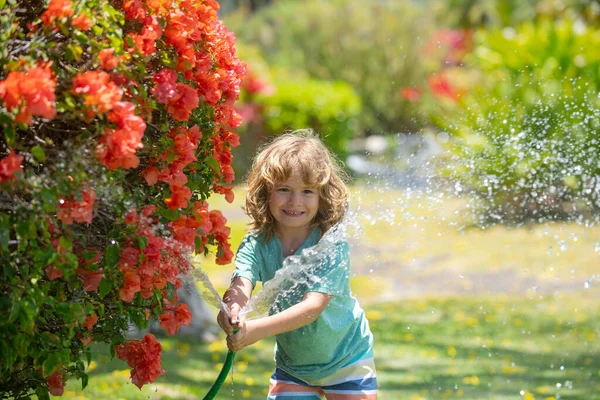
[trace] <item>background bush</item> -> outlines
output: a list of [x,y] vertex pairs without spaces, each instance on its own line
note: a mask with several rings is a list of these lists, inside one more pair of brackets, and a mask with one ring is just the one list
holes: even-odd
[[474,50],[466,59],[467,68],[441,71],[437,75],[453,76],[452,83],[461,86],[461,95],[454,101],[428,101],[435,105],[427,111],[431,121],[438,129],[452,135],[448,147],[453,160],[446,172],[476,192],[487,206],[487,217],[498,219],[543,219],[599,209],[600,205],[600,189],[598,178],[600,163],[598,152],[600,121],[600,102],[597,94],[600,87],[600,35],[594,27],[568,19],[557,21],[541,19],[512,28],[481,30],[476,33]]
[[241,43],[250,43],[259,47],[263,57],[269,65],[306,73],[310,79],[329,81],[344,81],[351,85],[360,97],[363,108],[359,120],[359,132],[382,133],[405,131],[415,131],[421,125],[414,115],[414,107],[402,96],[401,89],[421,81],[425,73],[421,64],[423,47],[432,29],[425,9],[408,2],[367,2],[354,0],[322,1],[281,1],[248,16],[241,13],[226,17]]

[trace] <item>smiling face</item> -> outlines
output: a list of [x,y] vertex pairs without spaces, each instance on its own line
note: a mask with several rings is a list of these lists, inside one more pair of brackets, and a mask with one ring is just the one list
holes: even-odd
[[281,235],[285,235],[289,233],[309,233],[311,224],[317,214],[319,207],[319,193],[317,188],[305,183],[299,174],[293,173],[286,182],[278,182],[274,187],[269,198],[269,209],[275,220],[275,231]]

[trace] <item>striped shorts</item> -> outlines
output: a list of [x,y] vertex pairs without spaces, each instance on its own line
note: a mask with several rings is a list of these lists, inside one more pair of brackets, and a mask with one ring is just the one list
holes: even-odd
[[324,395],[327,400],[377,400],[377,384],[374,360],[372,357],[359,360],[341,369],[332,375],[323,379],[307,382],[292,376],[277,367],[270,379],[270,385],[267,400],[310,400],[321,399]]

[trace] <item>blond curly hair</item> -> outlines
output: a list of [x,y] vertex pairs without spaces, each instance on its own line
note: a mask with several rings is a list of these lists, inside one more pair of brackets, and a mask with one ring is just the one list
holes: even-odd
[[254,160],[252,168],[247,179],[248,191],[246,197],[245,211],[251,219],[250,225],[251,229],[262,234],[267,241],[273,237],[275,228],[275,220],[269,209],[269,199],[274,186],[278,183],[287,181],[294,171],[298,171],[306,184],[314,185],[319,194],[319,209],[310,227],[320,226],[322,234],[343,218],[347,207],[348,197],[348,190],[346,184],[348,176],[314,131],[310,129],[302,129],[280,135],[265,146],[260,150]]

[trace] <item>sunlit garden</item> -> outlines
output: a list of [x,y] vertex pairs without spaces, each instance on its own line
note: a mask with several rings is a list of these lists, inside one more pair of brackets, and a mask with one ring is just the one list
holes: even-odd
[[[39,1],[0,0],[0,377],[0,399],[206,399],[228,356],[226,336],[216,324],[220,298],[230,283],[236,251],[248,229],[245,178],[258,147],[282,132],[312,127],[345,167],[351,179],[348,230],[351,253],[351,286],[373,329],[379,399],[600,400],[600,13],[599,3],[586,0],[469,1],[465,0],[390,1],[328,0],[49,0]],[[274,337],[240,350],[214,399],[266,399],[274,364]],[[211,282],[199,280],[202,270]]]

